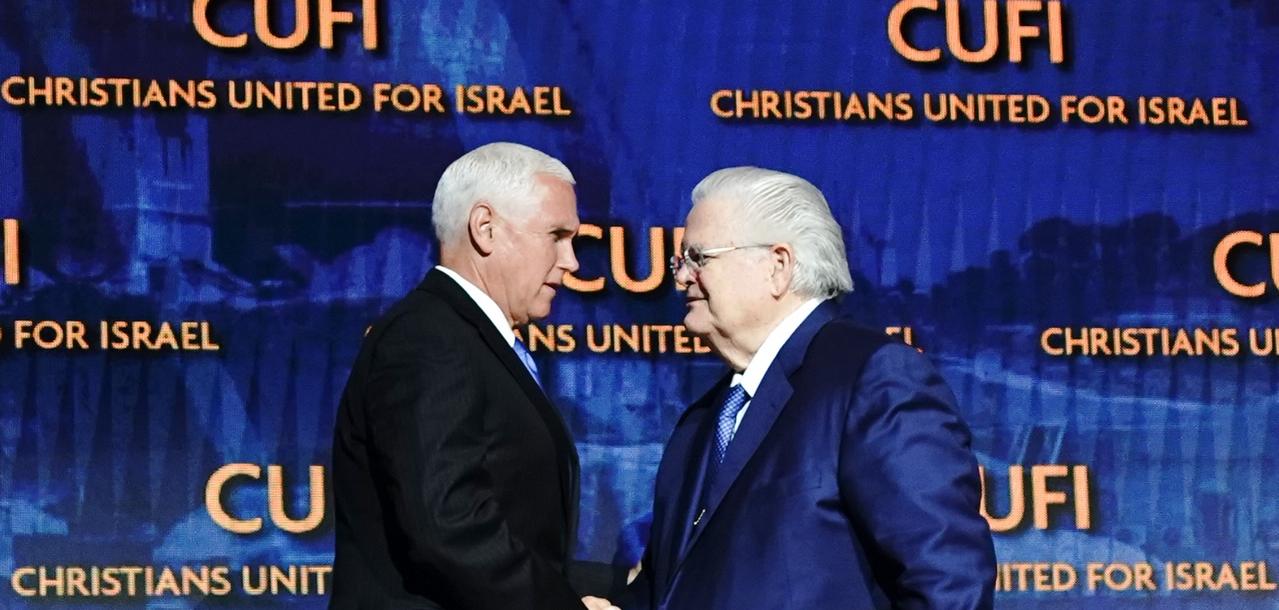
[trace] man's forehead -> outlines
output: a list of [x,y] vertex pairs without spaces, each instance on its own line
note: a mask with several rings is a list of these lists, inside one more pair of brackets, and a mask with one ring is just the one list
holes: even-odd
[[685,225],[684,244],[703,246],[707,240],[715,240],[728,232],[726,219],[722,217],[720,208],[713,201],[707,200],[695,205],[686,219]]
[[537,207],[541,215],[558,219],[567,218],[575,218],[577,215],[577,208],[575,200],[571,197],[553,196],[542,197],[542,199]]
[[576,206],[576,197],[572,186],[563,180],[542,174],[538,174],[537,179],[542,185],[536,212],[533,221],[557,228],[576,228],[579,223]]

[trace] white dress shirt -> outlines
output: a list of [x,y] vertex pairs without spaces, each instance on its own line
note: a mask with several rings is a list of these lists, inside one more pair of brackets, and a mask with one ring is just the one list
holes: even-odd
[[803,322],[825,299],[815,298],[807,301],[783,319],[767,336],[743,372],[734,374],[729,387],[740,384],[750,397],[737,414],[734,429],[734,434],[740,425],[746,412],[764,377],[780,350]]
[[506,316],[494,300],[482,290],[454,271],[442,265],[437,265],[436,268],[454,280],[479,307],[491,321],[505,340],[508,346],[514,348],[515,336]]

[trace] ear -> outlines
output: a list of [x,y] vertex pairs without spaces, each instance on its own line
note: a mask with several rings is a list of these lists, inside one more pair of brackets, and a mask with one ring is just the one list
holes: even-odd
[[779,298],[790,292],[797,262],[795,256],[793,247],[786,243],[779,243],[770,247],[768,255],[770,264],[769,273],[770,294],[775,298]]
[[488,202],[482,201],[472,207],[468,216],[468,230],[470,239],[473,245],[480,254],[486,256],[492,253],[496,246],[496,238],[494,233],[496,228],[495,217],[492,207]]

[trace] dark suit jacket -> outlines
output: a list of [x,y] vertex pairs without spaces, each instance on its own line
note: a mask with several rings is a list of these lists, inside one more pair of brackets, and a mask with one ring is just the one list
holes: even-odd
[[980,486],[968,430],[953,408],[953,397],[929,362],[913,348],[889,342],[884,335],[835,319],[836,307],[827,302],[816,309],[787,341],[766,373],[745,414],[712,483],[704,481],[718,407],[729,381],[727,377],[685,413],[670,439],[657,474],[653,527],[641,577],[633,588],[637,605],[677,610],[819,608],[989,608],[992,603],[995,562],[989,528],[979,513]]
[[560,416],[490,320],[454,280],[434,269],[421,284],[372,326],[363,343],[339,406],[333,453],[336,538],[331,608],[582,609],[579,596],[566,581],[565,571],[575,532],[578,501],[578,462],[575,447]]

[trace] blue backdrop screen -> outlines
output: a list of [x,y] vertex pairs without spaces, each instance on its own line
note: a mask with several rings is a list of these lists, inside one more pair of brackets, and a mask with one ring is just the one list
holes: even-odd
[[846,313],[920,347],[940,366],[973,430],[998,557],[1000,607],[1279,607],[1279,500],[1279,359],[1279,207],[1275,117],[1279,115],[1279,5],[1261,0],[944,2],[646,3],[368,0],[331,3],[351,19],[331,19],[314,0],[1,1],[0,13],[0,243],[0,605],[323,606],[332,562],[332,501],[327,472],[337,400],[365,328],[435,263],[430,200],[443,167],[468,149],[497,139],[523,142],[561,158],[575,174],[583,234],[576,240],[582,267],[546,321],[522,330],[577,441],[583,472],[578,557],[631,565],[645,543],[655,469],[675,420],[725,369],[681,324],[684,307],[664,262],[677,248],[692,186],[713,169],[749,163],[800,174],[823,190],[842,226],[857,289],[841,303]]

